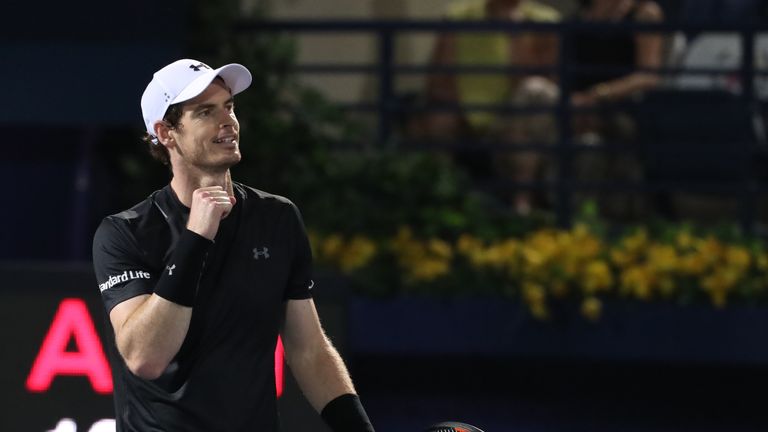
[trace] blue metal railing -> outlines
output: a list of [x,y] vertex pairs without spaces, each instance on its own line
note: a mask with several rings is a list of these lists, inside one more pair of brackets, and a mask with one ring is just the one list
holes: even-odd
[[[605,68],[584,67],[570,62],[572,36],[576,31],[613,32],[641,32],[698,34],[704,32],[723,32],[739,34],[741,41],[741,65],[737,68],[686,68],[665,66],[651,71],[664,76],[706,74],[724,75],[733,73],[740,78],[742,102],[749,106],[757,106],[758,102],[754,89],[754,77],[768,75],[768,71],[756,70],[754,52],[756,34],[768,30],[767,26],[660,23],[593,23],[570,21],[555,24],[545,23],[514,23],[498,21],[477,21],[333,20],[295,20],[291,21],[241,21],[235,24],[236,32],[331,33],[359,33],[377,36],[377,58],[373,64],[308,63],[295,65],[296,73],[329,74],[375,74],[378,79],[378,95],[374,103],[343,104],[343,108],[354,111],[375,112],[377,119],[376,142],[383,144],[392,140],[396,115],[427,111],[467,111],[480,110],[518,113],[522,115],[547,110],[556,113],[558,121],[558,139],[555,146],[545,146],[534,143],[507,145],[461,141],[443,144],[440,148],[471,148],[475,149],[548,152],[556,156],[558,169],[554,180],[549,184],[540,183],[505,185],[523,189],[546,188],[555,192],[555,207],[558,223],[562,226],[569,226],[573,216],[572,194],[578,190],[596,190],[644,193],[674,189],[691,191],[736,193],[740,198],[740,223],[745,230],[752,231],[755,225],[755,201],[759,195],[768,192],[765,186],[750,179],[740,184],[707,185],[659,183],[655,184],[587,183],[574,181],[571,169],[573,157],[577,152],[592,151],[622,152],[632,150],[628,145],[616,144],[594,147],[581,146],[573,141],[571,130],[571,115],[574,110],[569,101],[571,77],[575,72],[605,71]],[[558,35],[560,43],[558,63],[550,67],[531,67],[478,65],[466,66],[404,65],[395,63],[395,38],[401,34],[460,32],[544,32]],[[457,73],[556,74],[561,91],[558,103],[553,107],[521,107],[509,105],[452,105],[408,107],[400,106],[394,83],[398,75],[439,73]],[[407,148],[429,148],[434,144],[409,142]],[[636,69],[625,69],[620,70],[628,72]]]

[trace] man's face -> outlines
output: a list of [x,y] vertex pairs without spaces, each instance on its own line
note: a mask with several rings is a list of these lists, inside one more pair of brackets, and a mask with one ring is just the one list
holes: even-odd
[[174,167],[186,166],[206,171],[216,171],[225,170],[240,161],[241,157],[239,150],[239,124],[234,112],[234,102],[229,89],[224,84],[222,80],[216,79],[209,85],[205,91],[196,97],[184,103],[181,119],[179,123],[180,127],[170,132],[177,146],[170,151],[174,154],[172,162]]

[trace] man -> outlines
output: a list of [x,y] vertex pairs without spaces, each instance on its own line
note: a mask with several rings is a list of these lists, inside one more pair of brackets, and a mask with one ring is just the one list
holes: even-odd
[[[431,64],[438,66],[485,66],[554,67],[558,54],[558,43],[556,35],[548,32],[536,32],[467,31],[440,33],[432,51]],[[547,76],[537,74],[436,73],[427,75],[426,89],[427,98],[431,103],[488,106],[510,104],[523,107],[554,105],[559,92],[552,73]],[[510,144],[550,144],[554,142],[556,130],[552,116],[547,113],[512,115],[487,110],[477,109],[459,112],[451,111],[434,111],[424,118],[422,133],[429,138],[445,141],[461,139]],[[529,22],[554,24],[562,19],[559,11],[535,0],[457,0],[450,4],[446,19],[453,21],[479,21],[521,23]],[[518,151],[513,152],[496,150],[486,154],[475,149],[467,149],[455,155],[456,160],[476,179],[509,179],[521,184],[536,181],[544,166],[541,153]],[[521,189],[508,198],[512,209],[518,214],[528,214],[534,206],[532,193]]]
[[112,328],[109,344],[115,382],[117,431],[279,431],[274,375],[274,351],[279,333],[282,337],[288,363],[307,398],[333,431],[374,431],[343,363],[321,328],[312,297],[311,252],[300,214],[291,201],[232,181],[229,168],[240,161],[240,131],[232,97],[251,85],[251,73],[240,64],[230,64],[214,70],[199,61],[184,58],[157,71],[142,96],[141,107],[153,154],[170,167],[173,175],[171,183],[127,211],[105,218],[95,234],[93,252],[95,272]]
[[[439,33],[433,49],[431,63],[440,66],[474,66],[481,65],[541,67],[554,67],[558,54],[558,43],[556,35],[546,32],[522,32],[508,33],[497,31],[468,31],[464,32]],[[435,73],[427,76],[427,93],[431,100],[441,102],[460,102],[464,104],[500,104],[508,101],[523,86],[530,74],[444,73]],[[533,0],[456,0],[449,5],[447,19],[451,21],[477,21],[523,23],[558,23],[562,15],[555,9]],[[494,123],[508,120],[493,112],[480,110],[459,113],[460,120],[452,113],[435,116],[440,120],[450,116],[448,129],[455,133],[456,126],[454,122],[461,121],[468,124],[464,125],[478,131],[488,131],[494,128]],[[441,128],[434,133],[445,132],[440,123]]]

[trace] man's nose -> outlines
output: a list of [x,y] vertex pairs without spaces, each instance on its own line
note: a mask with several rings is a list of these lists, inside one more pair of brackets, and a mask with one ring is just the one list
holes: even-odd
[[221,110],[222,113],[220,117],[220,126],[223,127],[230,126],[234,126],[236,122],[235,117],[234,119],[234,114],[228,110]]

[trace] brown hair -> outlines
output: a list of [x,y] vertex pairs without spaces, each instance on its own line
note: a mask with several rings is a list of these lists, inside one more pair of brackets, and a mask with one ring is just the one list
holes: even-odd
[[[153,158],[154,158],[170,168],[171,167],[169,151],[158,139],[155,135],[146,132],[141,140],[147,143],[149,152]],[[171,129],[175,129],[179,128],[183,110],[183,103],[178,103],[169,106],[162,120],[169,124]]]

